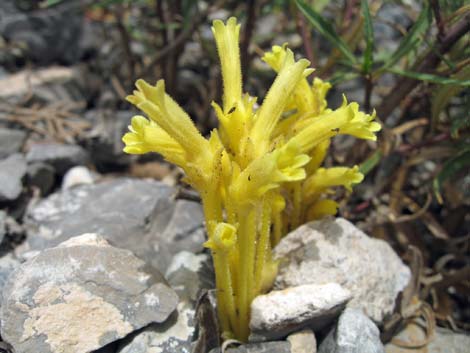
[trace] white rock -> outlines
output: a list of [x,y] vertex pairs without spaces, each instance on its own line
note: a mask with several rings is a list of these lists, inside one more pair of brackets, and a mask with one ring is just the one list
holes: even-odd
[[92,173],[87,167],[83,166],[77,166],[68,170],[64,176],[62,183],[62,191],[73,187],[77,185],[88,184],[93,184],[95,180],[95,176]]
[[185,268],[194,272],[197,272],[201,267],[203,262],[207,260],[207,255],[203,254],[195,254],[191,252],[187,251],[181,251],[174,256],[171,263],[166,271],[165,276],[167,279],[175,272],[181,268]]
[[316,338],[314,332],[310,329],[306,329],[301,331],[293,333],[287,337],[287,341],[291,344],[291,353],[317,353],[317,345]]
[[310,223],[300,227],[283,238],[274,251],[275,259],[282,259],[275,283],[275,289],[282,289],[303,284],[313,284],[338,283],[352,292],[353,299],[348,303],[348,307],[361,309],[376,322],[380,323],[385,316],[393,312],[396,297],[407,285],[411,276],[409,268],[405,265],[386,242],[381,240],[370,238],[352,224],[344,219],[327,218],[327,219]]
[[342,309],[351,297],[351,293],[346,289],[335,283],[320,285],[315,285],[309,284],[271,292],[265,295],[261,295],[255,298],[251,305],[251,316],[250,325],[251,333],[250,340],[254,341],[269,340],[283,337],[292,332],[308,326],[314,329],[319,329],[327,325]]
[[59,244],[58,247],[69,247],[81,245],[106,246],[110,246],[110,245],[106,239],[105,239],[101,236],[95,233],[86,233],[72,238],[71,238]]

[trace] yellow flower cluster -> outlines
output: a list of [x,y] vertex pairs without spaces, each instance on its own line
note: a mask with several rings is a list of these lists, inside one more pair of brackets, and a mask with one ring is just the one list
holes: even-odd
[[158,152],[167,160],[181,167],[186,175],[186,181],[200,193],[205,215],[208,240],[205,244],[212,252],[215,266],[220,320],[226,337],[235,337],[244,341],[248,337],[249,307],[254,297],[269,288],[276,274],[277,267],[271,256],[271,250],[288,230],[306,221],[336,213],[337,203],[327,198],[333,187],[342,186],[349,189],[364,178],[357,167],[321,168],[331,138],[339,134],[347,134],[363,139],[375,140],[380,126],[371,115],[360,112],[357,104],[344,102],[337,110],[328,109],[325,97],[331,86],[316,77],[310,85],[306,77],[312,73],[307,59],[295,60],[292,51],[285,46],[274,46],[271,52],[264,55],[263,60],[277,72],[277,76],[259,109],[254,109],[256,98],[242,93],[242,79],[239,50],[239,26],[233,17],[225,23],[215,20],[212,28],[220,58],[223,81],[223,93],[222,106],[212,103],[220,124],[219,128],[212,131],[208,140],[201,135],[188,115],[165,91],[164,82],[160,80],[153,86],[140,79],[136,82],[137,89],[127,99],[149,117],[135,116],[124,138],[125,152],[135,154]]

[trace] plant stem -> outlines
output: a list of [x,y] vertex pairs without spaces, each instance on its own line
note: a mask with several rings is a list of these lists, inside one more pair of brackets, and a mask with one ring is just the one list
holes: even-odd
[[370,112],[371,106],[371,99],[373,87],[373,83],[372,78],[370,74],[366,74],[364,77],[365,84],[364,97],[364,110],[368,113]]
[[228,325],[223,329],[226,331],[234,331],[236,337],[238,334],[237,321],[233,290],[232,279],[229,262],[229,254],[226,252],[218,252],[212,251],[212,255],[214,260],[214,265],[216,277],[217,296],[219,302],[222,305],[219,311],[219,315],[225,317],[221,320],[222,324]]
[[290,229],[291,230],[292,230],[298,227],[300,223],[301,207],[302,200],[301,189],[301,182],[294,182],[292,186],[292,192],[293,210],[291,218]]
[[240,272],[238,276],[238,298],[239,322],[240,338],[245,341],[248,337],[249,312],[250,304],[249,296],[253,283],[253,278],[256,231],[256,220],[255,209],[249,205],[250,209],[240,212],[239,223],[239,235],[240,263]]
[[[437,46],[437,53],[431,50],[422,61],[412,69],[413,71],[423,73],[429,72],[439,64],[441,56],[447,53],[459,39],[470,31],[470,13],[467,13],[463,18],[447,31],[446,35]],[[383,100],[381,104],[377,109],[377,115],[383,120],[390,116],[394,109],[399,106],[401,101],[418,85],[421,81],[406,77],[401,77],[397,82],[388,95]]]
[[258,294],[261,290],[262,278],[263,272],[266,261],[267,256],[267,252],[270,251],[269,240],[271,220],[271,216],[272,210],[270,206],[271,198],[269,194],[265,198],[263,204],[261,223],[261,228],[258,243],[256,249],[256,258],[255,275],[254,282],[256,287],[255,290]]

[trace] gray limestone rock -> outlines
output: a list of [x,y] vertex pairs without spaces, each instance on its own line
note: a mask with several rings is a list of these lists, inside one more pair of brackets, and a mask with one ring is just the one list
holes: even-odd
[[182,301],[177,308],[177,312],[173,313],[165,323],[161,324],[152,324],[136,334],[132,334],[130,338],[125,340],[125,343],[118,349],[117,353],[146,353],[150,352],[169,353],[191,353],[191,344],[195,330],[194,321],[195,311],[193,305]]
[[26,172],[27,165],[24,157],[20,154],[13,154],[7,158],[0,161],[0,201],[12,201],[16,199],[20,196],[22,189],[22,180]]
[[45,143],[32,145],[26,156],[28,163],[40,162],[49,164],[53,166],[58,174],[64,174],[69,169],[77,165],[84,165],[88,163],[89,159],[88,153],[81,147],[77,145],[69,145],[57,143]]
[[146,267],[144,262],[133,255],[130,251],[110,246],[105,239],[95,234],[85,234],[72,238],[56,247],[45,250],[35,257],[27,261],[11,274],[4,288],[1,312],[1,337],[13,346],[16,353],[84,353],[97,349],[153,322],[161,323],[165,321],[177,306],[178,296],[166,283],[162,275],[156,270]]
[[51,165],[39,162],[37,163],[32,163],[27,166],[27,182],[29,185],[37,187],[40,191],[42,196],[46,195],[50,192],[54,185],[55,181],[55,169]]
[[0,243],[2,243],[4,238],[6,234],[6,223],[7,215],[5,211],[1,210],[0,211]]
[[385,317],[393,312],[396,297],[407,285],[411,276],[409,268],[404,264],[389,245],[381,240],[370,238],[352,224],[344,219],[327,218],[323,220],[309,223],[300,227],[283,238],[274,251],[275,259],[281,259],[278,275],[275,282],[275,288],[282,289],[308,283],[312,284],[337,283],[352,292],[353,299],[348,303],[348,307],[361,309],[376,322],[380,323]]
[[26,134],[24,131],[16,129],[0,128],[0,159],[5,158],[14,153],[20,152],[21,149],[26,138]]
[[4,292],[3,291],[3,288],[7,280],[10,275],[15,269],[19,267],[20,263],[20,262],[12,253],[8,253],[0,257],[0,293]]
[[321,329],[330,323],[341,311],[351,297],[351,293],[336,283],[331,283],[322,285],[315,285],[309,284],[271,292],[267,294],[256,297],[251,305],[250,333],[250,341],[259,341],[272,340],[284,337],[290,333],[306,327],[309,327],[315,330]]
[[195,252],[203,251],[202,244],[205,238],[201,205],[194,202],[173,199],[174,189],[160,182],[139,179],[119,178],[95,184],[79,185],[73,188],[56,192],[29,209],[25,216],[27,235],[26,243],[22,251],[41,250],[55,245],[71,237],[89,232],[95,232],[104,235],[110,243],[121,248],[128,249],[164,273],[174,254],[184,250]]
[[384,347],[380,339],[380,332],[376,325],[360,310],[348,308],[342,313],[336,326],[330,332],[320,345],[318,352],[321,353],[385,353]]
[[287,337],[287,341],[291,344],[291,353],[317,353],[317,345],[316,338],[314,332],[310,329],[304,329],[304,330],[293,333]]
[[213,286],[208,286],[205,280],[206,274],[203,273],[207,265],[209,256],[206,254],[196,254],[186,251],[181,251],[175,255],[166,272],[165,276],[169,284],[176,291],[181,301],[178,305],[177,310],[164,324],[153,324],[134,334],[121,345],[117,353],[146,353],[150,352],[169,353],[177,352],[180,353],[192,353],[192,342],[195,337],[195,315],[196,299],[201,290],[206,289],[213,288]]
[[165,277],[171,286],[183,300],[193,303],[195,303],[202,290],[208,290],[215,287],[214,270],[213,271],[211,260],[208,254],[196,254],[186,251],[182,251],[175,255],[166,272]]

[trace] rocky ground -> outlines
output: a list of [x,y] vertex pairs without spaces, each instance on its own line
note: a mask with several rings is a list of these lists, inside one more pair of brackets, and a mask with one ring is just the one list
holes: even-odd
[[[205,238],[202,209],[195,194],[180,185],[180,173],[155,156],[140,158],[123,155],[121,138],[133,113],[123,99],[123,88],[112,72],[123,54],[93,22],[76,15],[76,1],[66,2],[56,9],[19,9],[12,0],[0,3],[0,34],[13,46],[1,52],[0,83],[0,293],[1,352],[32,353],[168,353],[172,352],[289,353],[348,353],[467,352],[470,336],[443,328],[433,329],[429,338],[429,307],[416,297],[416,275],[386,241],[371,237],[343,218],[332,218],[304,225],[285,237],[273,252],[281,265],[272,291],[255,299],[252,306],[250,343],[228,342],[220,347],[211,259],[202,246]],[[203,49],[191,41],[180,59],[184,68],[180,76],[182,102],[185,89],[192,94],[194,81],[203,80],[210,63],[200,61],[203,71],[190,70]],[[267,37],[276,25],[276,19],[266,15],[257,35]],[[26,58],[36,64],[30,68],[14,64]],[[356,88],[353,84],[345,87],[353,100]],[[20,42],[28,44],[27,51],[13,45]],[[384,27],[380,35],[393,37]],[[299,38],[292,34],[288,41],[295,43]],[[189,107],[195,111],[204,111],[204,107]],[[211,122],[197,122],[202,128]],[[340,96],[333,92],[332,102]],[[418,312],[419,320],[411,320]]]

